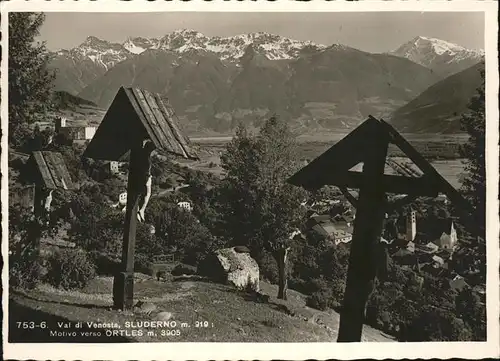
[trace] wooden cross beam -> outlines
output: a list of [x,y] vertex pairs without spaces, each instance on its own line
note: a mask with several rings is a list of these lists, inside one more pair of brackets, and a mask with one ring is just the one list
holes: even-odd
[[[425,196],[436,197],[438,194],[438,188],[426,177],[406,177],[382,174],[378,180],[380,182],[376,185],[385,192],[400,193],[417,193],[421,196]],[[365,172],[346,171],[346,172],[333,175],[329,184],[339,186],[344,188],[348,187],[353,188],[360,188],[366,181],[366,176]]]
[[350,192],[347,188],[347,187],[340,185],[342,186],[338,186],[343,195],[345,196],[347,200],[351,203],[354,208],[357,208],[358,204],[358,199],[353,195]]
[[[388,213],[391,211],[399,208],[406,204],[410,203],[419,197],[416,195],[408,195],[392,203],[387,203],[386,208],[386,212]],[[358,207],[358,199],[344,186],[339,186],[339,188],[342,193],[355,209]]]

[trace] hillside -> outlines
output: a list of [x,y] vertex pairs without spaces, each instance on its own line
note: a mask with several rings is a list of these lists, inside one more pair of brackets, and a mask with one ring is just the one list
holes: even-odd
[[148,50],[115,66],[83,90],[78,96],[92,101],[105,108],[109,105],[120,86],[137,86],[152,91],[166,94],[183,122],[193,129],[207,128],[222,133],[228,132],[239,121],[257,125],[262,117],[277,113],[290,119],[292,126],[302,132],[345,131],[356,125],[369,114],[376,116],[388,114],[420,93],[439,78],[428,69],[405,59],[389,55],[368,53],[344,46],[333,46],[320,51],[302,52],[297,59],[271,60],[250,45],[237,64],[224,61],[212,54],[196,50],[180,55],[174,52]]
[[71,94],[65,91],[55,91],[52,96],[54,104],[58,110],[62,110],[69,109],[73,110],[79,108],[77,107],[86,106],[98,108],[96,104],[90,101]]
[[393,113],[388,120],[396,129],[402,132],[409,133],[461,133],[460,122],[461,116],[467,109],[470,100],[475,94],[477,88],[481,86],[480,70],[484,70],[484,63],[480,63],[459,73],[446,78],[430,87],[416,98]]
[[[261,281],[262,293],[272,296],[268,302],[259,302],[251,298],[249,294],[239,292],[227,286],[187,278],[174,280],[173,282],[159,282],[137,273],[134,289],[136,300],[155,305],[157,310],[148,315],[137,312],[120,312],[112,311],[112,277],[101,277],[95,280],[82,291],[62,291],[43,285],[30,294],[14,293],[9,302],[10,327],[9,342],[150,342],[317,342],[336,342],[339,315],[333,311],[327,312],[318,311],[305,306],[305,296],[290,289],[288,301],[276,300],[276,286]],[[118,323],[124,331],[123,325],[127,321],[146,321],[154,320],[160,311],[170,312],[173,320],[177,320],[179,336],[160,335],[165,328],[155,329],[157,335],[118,335],[107,339],[103,332],[101,337],[80,337],[80,331],[104,331],[86,328],[86,322]],[[46,321],[48,329],[57,330],[57,322],[84,322],[83,329],[63,329],[67,332],[78,331],[78,337],[49,337],[47,329],[39,329],[31,332],[15,327],[15,321]],[[390,337],[368,326],[364,327],[363,341],[394,341]],[[207,327],[196,327],[196,321],[207,321]],[[180,327],[181,322],[188,322],[190,327]]]

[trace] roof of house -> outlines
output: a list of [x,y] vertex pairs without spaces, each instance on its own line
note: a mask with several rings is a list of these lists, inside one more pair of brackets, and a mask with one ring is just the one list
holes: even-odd
[[67,189],[75,189],[76,185],[72,180],[63,158],[61,154],[57,152],[47,151],[34,151],[27,164],[28,166],[29,176],[33,182],[37,183],[39,182],[48,189],[54,189],[58,188]]
[[309,218],[310,226],[312,223],[312,229],[317,233],[326,237],[332,237],[330,236],[339,237],[344,237],[350,235],[344,230],[338,229],[332,219],[329,215],[315,215]]
[[391,255],[394,257],[403,257],[411,255],[413,255],[413,253],[406,249],[402,248]]
[[350,233],[340,229],[336,229],[333,234],[334,237],[337,238],[345,238],[353,236]]
[[324,237],[328,237],[331,235],[321,224],[317,224],[313,226],[312,229],[314,231],[318,234]]
[[312,220],[319,223],[320,222],[331,222],[331,218],[330,215],[324,214],[326,215],[320,215],[314,214],[316,215],[313,215],[309,218]]
[[151,139],[157,149],[163,150],[181,157],[192,159],[198,159],[197,155],[191,146],[189,140],[180,130],[173,108],[163,100],[161,96],[142,89],[121,87],[114,99],[84,154],[87,157],[96,159],[119,160],[134,145],[145,139]]
[[460,290],[467,286],[469,286],[463,277],[456,277],[452,280],[450,280],[450,284],[451,288],[455,289]]
[[432,258],[432,260],[438,263],[443,264],[444,264],[444,259],[436,255],[435,254]]

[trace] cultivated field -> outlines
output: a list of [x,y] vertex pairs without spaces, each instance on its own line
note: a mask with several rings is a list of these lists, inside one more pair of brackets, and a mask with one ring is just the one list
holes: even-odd
[[[459,158],[458,147],[466,141],[467,137],[463,135],[444,136],[442,135],[405,134],[404,137],[422,154],[426,157],[441,175],[456,188],[460,187],[461,180],[464,170],[463,159]],[[218,174],[220,170],[220,160],[218,156],[219,152],[223,150],[226,143],[232,140],[230,136],[219,137],[191,138],[191,141],[202,149],[210,153],[200,161],[192,163],[189,165],[196,169],[210,171]],[[308,136],[302,136],[298,137],[299,149],[299,158],[302,160],[312,160],[321,154],[345,136],[345,134],[332,134],[330,135]],[[390,147],[389,155],[395,158],[398,162],[403,163],[409,162],[409,158],[403,157],[403,153],[394,147]],[[393,169],[387,168],[386,173],[390,174],[394,173]],[[360,166],[352,170],[361,170]],[[207,165],[212,164],[212,169]]]

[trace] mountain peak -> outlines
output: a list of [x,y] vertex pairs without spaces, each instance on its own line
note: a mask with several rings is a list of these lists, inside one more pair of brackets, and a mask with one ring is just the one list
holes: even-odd
[[454,53],[465,51],[465,52],[483,54],[484,56],[484,51],[480,50],[467,49],[467,48],[451,42],[437,38],[421,36],[417,36],[401,46],[392,52],[398,54],[407,52],[413,49],[420,49],[421,51],[431,49],[439,55],[445,53],[456,54]]
[[107,70],[116,64],[128,58],[131,54],[128,50],[124,48],[122,44],[116,43],[112,43],[94,36],[88,36],[83,43],[67,52],[69,54],[75,57],[88,59],[97,65]]
[[80,46],[98,46],[111,44],[109,42],[101,39],[95,36],[88,36],[85,40]]
[[475,64],[480,61],[484,55],[484,50],[478,50],[468,49],[460,45],[436,38],[423,36],[417,36],[405,43],[391,53],[393,55],[404,57],[419,64],[440,72],[443,71],[444,76],[453,74]]
[[203,37],[204,35],[198,31],[193,29],[189,29],[185,28],[186,29],[179,29],[172,32],[172,34],[178,34],[186,36],[199,36]]

